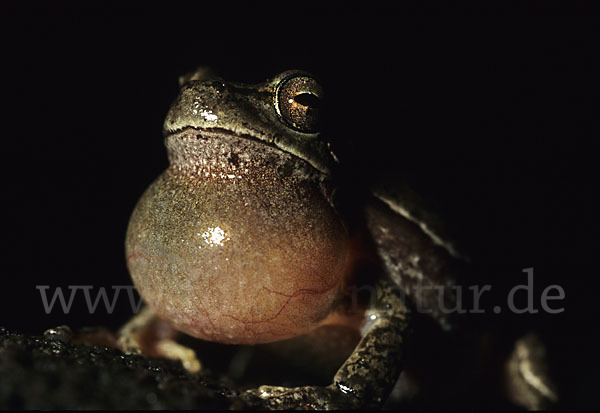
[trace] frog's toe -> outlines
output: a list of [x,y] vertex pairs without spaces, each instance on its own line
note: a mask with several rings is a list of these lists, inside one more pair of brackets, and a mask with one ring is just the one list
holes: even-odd
[[117,347],[126,354],[142,354],[142,347],[136,335],[120,335],[117,341]]
[[161,339],[156,344],[156,351],[159,356],[175,360],[179,360],[187,371],[191,373],[196,373],[202,370],[202,365],[196,355],[195,351],[192,349],[182,345],[171,339]]

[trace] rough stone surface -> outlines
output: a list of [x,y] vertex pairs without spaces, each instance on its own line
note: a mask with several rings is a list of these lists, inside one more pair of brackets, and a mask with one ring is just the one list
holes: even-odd
[[72,345],[55,338],[17,334],[0,327],[0,409],[201,409],[225,409],[246,407],[226,385],[201,374],[190,375],[178,363],[165,360],[153,360],[133,355],[126,355],[115,349],[97,346]]

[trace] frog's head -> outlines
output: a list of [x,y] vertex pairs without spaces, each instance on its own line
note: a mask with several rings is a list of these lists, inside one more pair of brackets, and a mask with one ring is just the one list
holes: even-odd
[[322,173],[329,174],[336,160],[326,141],[319,134],[319,109],[323,94],[322,88],[314,76],[306,72],[296,70],[284,72],[263,83],[251,85],[227,82],[215,75],[208,68],[200,68],[195,71],[180,78],[180,93],[172,105],[164,122],[163,133],[167,136],[189,129],[212,136],[219,135],[233,135],[261,142],[291,154],[307,162]]

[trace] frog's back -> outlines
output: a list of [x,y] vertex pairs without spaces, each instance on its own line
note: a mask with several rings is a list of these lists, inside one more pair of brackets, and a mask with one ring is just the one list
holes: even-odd
[[447,250],[454,257],[466,261],[470,261],[468,256],[455,238],[451,236],[448,227],[438,213],[431,204],[427,202],[405,182],[401,181],[386,181],[371,185],[370,190],[373,196],[385,203],[390,209],[418,225],[424,233],[428,235],[434,243]]

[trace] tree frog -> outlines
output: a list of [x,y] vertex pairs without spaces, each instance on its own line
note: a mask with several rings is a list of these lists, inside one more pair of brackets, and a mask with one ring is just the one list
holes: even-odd
[[164,121],[163,133],[170,165],[143,194],[131,217],[126,236],[126,256],[129,272],[147,307],[122,329],[119,342],[124,351],[160,355],[180,359],[191,372],[202,368],[194,352],[173,340],[175,331],[202,339],[227,344],[253,344],[274,342],[306,334],[323,325],[343,324],[359,330],[362,338],[327,386],[283,387],[263,386],[245,391],[244,398],[271,408],[353,408],[382,405],[400,375],[404,344],[414,305],[424,309],[444,329],[450,329],[453,322],[438,304],[442,298],[448,308],[455,299],[451,288],[459,277],[464,260],[453,244],[448,242],[434,216],[423,211],[410,193],[385,184],[359,190],[339,176],[339,161],[319,127],[324,91],[317,78],[301,70],[286,71],[263,83],[251,85],[225,81],[206,68],[201,68],[180,78],[180,91]]

